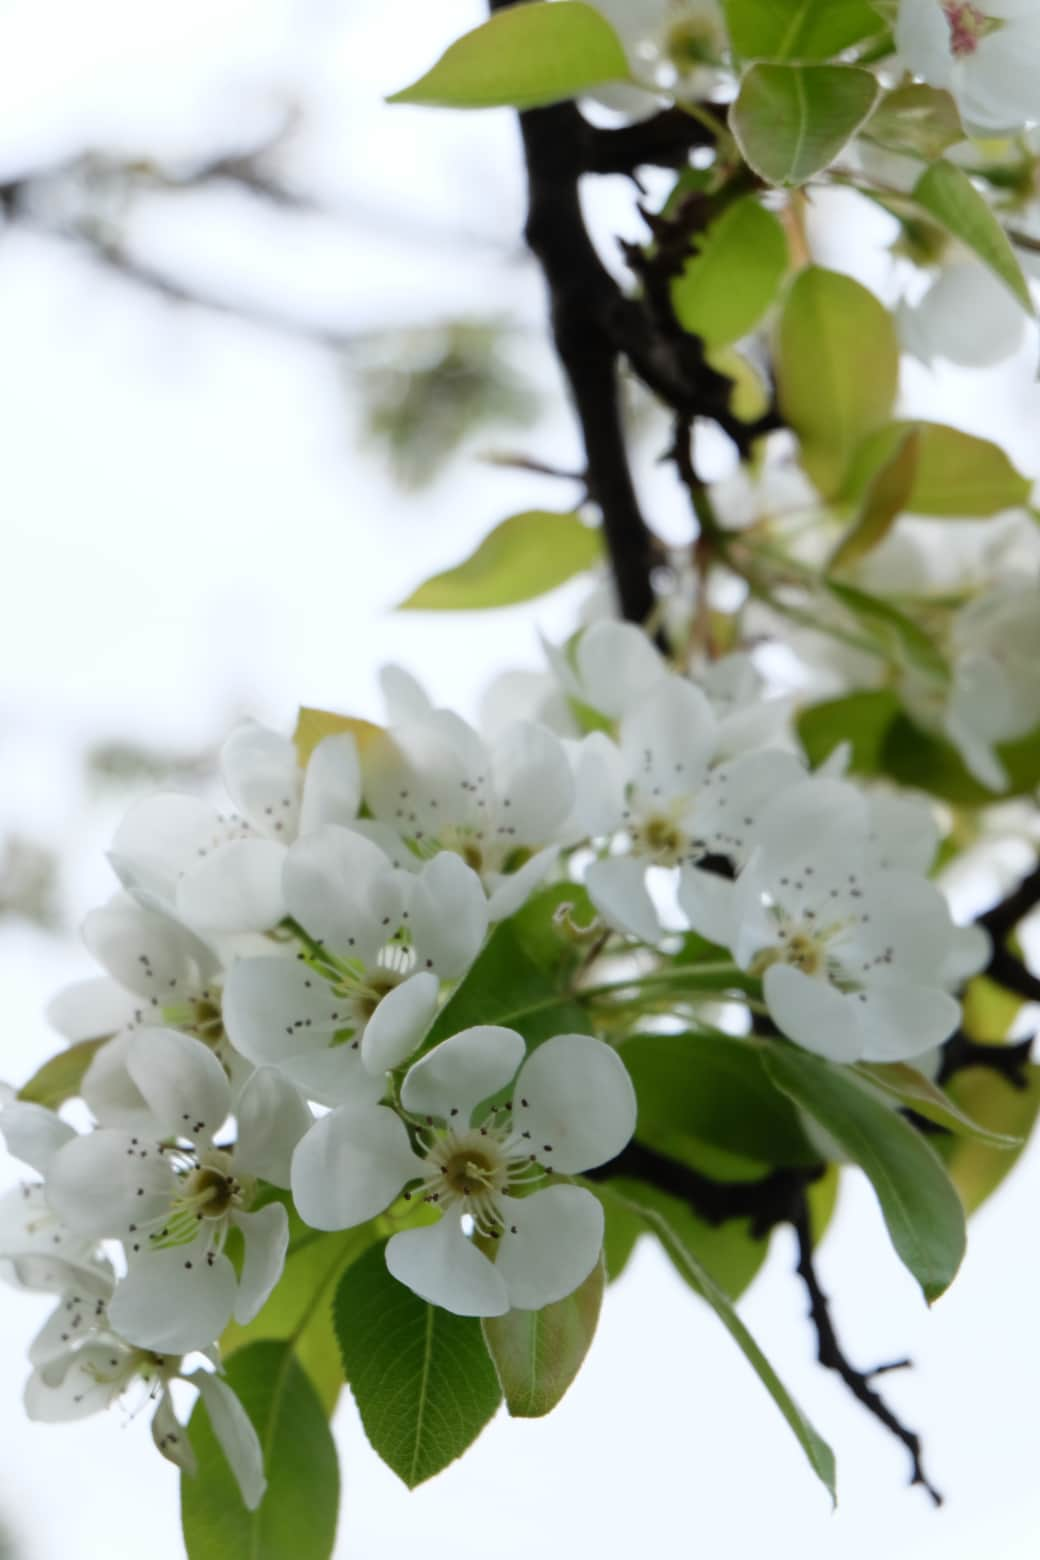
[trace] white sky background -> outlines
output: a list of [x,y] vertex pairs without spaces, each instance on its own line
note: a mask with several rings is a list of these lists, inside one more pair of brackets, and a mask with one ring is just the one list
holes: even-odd
[[[63,846],[68,900],[77,917],[111,889],[102,854],[113,816],[85,799],[78,765],[85,742],[119,736],[187,748],[213,741],[241,709],[287,727],[300,701],[377,715],[374,668],[390,657],[418,668],[441,697],[472,709],[479,687],[504,663],[535,661],[534,623],[554,635],[569,628],[577,595],[473,621],[393,616],[386,609],[426,574],[453,561],[505,513],[569,500],[571,490],[463,460],[421,498],[404,501],[353,438],[354,413],[328,357],[283,337],[198,311],[173,310],[46,241],[0,232],[0,477],[5,595],[0,622],[0,820]],[[904,1486],[905,1454],[817,1367],[786,1231],[741,1309],[764,1347],[839,1456],[841,1507],[835,1518],[783,1423],[728,1338],[654,1250],[644,1246],[608,1299],[593,1355],[563,1406],[544,1423],[496,1422],[461,1463],[410,1496],[367,1447],[349,1400],[336,1415],[345,1486],[337,1554],[358,1560],[559,1558],[580,1552],[627,1560],[641,1547],[732,1560],[762,1552],[779,1559],[1027,1560],[1040,1536],[1040,1485],[1037,1481],[1036,1204],[1040,1159],[1035,1151],[975,1225],[963,1276],[930,1315],[889,1249],[870,1190],[852,1173],[820,1265],[849,1354],[860,1363],[912,1354],[916,1371],[885,1380],[894,1407],[925,1434],[930,1474],[951,1497],[942,1514]],[[460,116],[382,107],[381,95],[410,79],[481,12],[477,1],[181,0],[177,7],[120,0],[5,0],[0,18],[0,178],[86,147],[179,156],[259,135],[281,99],[301,91],[315,110],[292,153],[291,172],[349,215],[343,223],[281,221],[229,197],[209,198],[139,225],[141,241],[208,287],[359,329],[486,309],[539,321],[538,282],[519,252],[523,184],[509,115]],[[144,1418],[123,1429],[120,1411],[70,1428],[28,1425],[20,1408],[25,1346],[46,1312],[41,1300],[0,1291],[0,1509],[23,1560],[168,1560],[181,1555],[175,1473],[154,1454]],[[19,1084],[54,1046],[40,1013],[55,987],[89,969],[72,942],[9,925],[0,936],[5,1022],[0,1074]],[[971,425],[999,433],[1032,387],[989,375],[973,379]],[[536,432],[503,440],[565,464],[575,459],[570,426],[555,414]],[[949,380],[942,412],[964,421],[964,380]],[[1019,458],[1036,460],[1024,418],[1011,435]],[[522,348],[532,371],[548,381],[552,367],[535,346]],[[487,245],[443,242],[453,228],[489,239]]]

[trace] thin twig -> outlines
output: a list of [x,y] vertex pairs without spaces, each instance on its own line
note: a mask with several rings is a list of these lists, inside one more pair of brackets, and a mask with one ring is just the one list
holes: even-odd
[[829,1301],[820,1284],[813,1261],[813,1245],[808,1203],[803,1191],[794,1206],[791,1219],[798,1245],[797,1271],[805,1286],[809,1300],[809,1313],[817,1338],[817,1358],[822,1365],[838,1374],[854,1397],[894,1436],[905,1446],[912,1460],[911,1485],[921,1485],[938,1507],[944,1499],[923,1471],[921,1437],[902,1424],[871,1384],[878,1375],[907,1367],[910,1361],[902,1360],[880,1365],[866,1371],[859,1370],[850,1363],[839,1342],[830,1312]]

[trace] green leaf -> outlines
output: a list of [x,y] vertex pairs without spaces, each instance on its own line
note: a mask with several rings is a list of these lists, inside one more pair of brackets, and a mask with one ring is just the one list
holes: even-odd
[[841,743],[848,742],[851,748],[851,771],[860,774],[875,774],[882,768],[884,745],[888,731],[900,710],[898,697],[893,691],[887,689],[858,693],[813,705],[802,711],[797,720],[798,734],[811,766],[815,768],[822,764]]
[[949,92],[919,82],[886,92],[872,117],[867,133],[870,139],[897,153],[918,157],[930,161],[940,157],[951,146],[964,140],[966,136],[955,100]]
[[327,1560],[333,1551],[339,1499],[339,1474],[335,1447],[322,1408],[306,1374],[300,1369],[287,1342],[255,1342],[227,1359],[226,1376],[258,1434],[263,1449],[268,1488],[256,1512],[247,1512],[200,1398],[192,1414],[188,1431],[199,1465],[198,1475],[181,1477],[181,1509],[185,1544],[189,1560],[310,1560]]
[[968,1115],[941,1087],[908,1063],[901,1062],[888,1064],[860,1063],[854,1068],[857,1074],[921,1116],[946,1128],[954,1134],[974,1138],[994,1148],[1005,1151],[1021,1146],[1021,1139],[988,1128]]
[[369,1442],[384,1461],[411,1489],[428,1479],[461,1455],[493,1416],[503,1395],[477,1319],[457,1316],[425,1302],[388,1274],[383,1245],[373,1247],[343,1275],[335,1298],[334,1317],[345,1369]]
[[927,675],[942,681],[950,676],[947,665],[931,638],[914,621],[885,598],[834,580],[824,580],[826,587],[874,638],[887,653]]
[[991,1130],[1014,1136],[1018,1145],[1008,1152],[977,1140],[951,1139],[943,1145],[948,1171],[968,1214],[976,1211],[999,1186],[1016,1164],[1035,1127],[1040,1109],[1040,1065],[1029,1064],[1026,1071],[1027,1087],[1021,1091],[993,1070],[976,1067],[965,1069],[950,1080],[948,1088],[960,1107],[975,1119],[984,1121]]
[[66,1101],[78,1095],[83,1077],[98,1048],[110,1037],[102,1037],[77,1042],[49,1059],[18,1092],[18,1099],[55,1110]]
[[814,1471],[821,1480],[836,1504],[834,1456],[829,1446],[818,1434],[791,1397],[734,1308],[729,1298],[693,1254],[676,1236],[669,1222],[654,1208],[633,1202],[628,1205],[640,1215],[657,1236],[677,1266],[681,1268],[691,1285],[713,1309],[758,1375],[799,1442]]
[[897,421],[868,435],[855,453],[846,478],[843,496],[854,500],[885,467],[910,433],[917,434],[917,460],[912,488],[904,506],[907,512],[942,518],[986,518],[1028,501],[1032,483],[1018,472],[999,445],[947,425],[918,421]]
[[466,109],[508,106],[525,109],[573,98],[603,83],[630,79],[626,54],[612,27],[596,9],[577,0],[537,0],[500,12],[450,45],[431,70],[411,85],[388,98],[389,102]]
[[399,606],[399,610],[475,610],[507,606],[537,598],[580,573],[594,567],[602,556],[600,532],[584,524],[576,514],[533,511],[519,514],[500,523],[464,562],[425,581]]
[[876,37],[883,32],[883,25],[867,0],[723,0],[727,26],[734,52],[746,59],[797,60],[825,60],[868,38]]
[[[663,1248],[684,1281],[691,1283],[690,1268],[675,1256],[679,1246],[704,1268],[731,1300],[737,1300],[746,1290],[763,1265],[769,1249],[769,1238],[753,1238],[749,1219],[733,1219],[714,1226],[697,1216],[687,1202],[643,1181],[626,1177],[612,1177],[608,1182],[594,1184],[593,1188],[603,1204],[608,1223],[621,1214],[636,1222],[639,1230],[650,1228],[642,1221],[646,1211],[652,1211],[667,1224],[673,1239]],[[699,1288],[693,1283],[694,1292],[700,1294]]]
[[912,197],[916,203],[977,255],[1007,287],[1029,315],[1035,312],[1028,286],[1010,241],[985,198],[976,188],[967,174],[950,162],[941,159],[931,164],[913,187]]
[[257,1339],[290,1340],[299,1363],[304,1367],[327,1415],[331,1416],[342,1385],[341,1361],[332,1321],[332,1297],[341,1274],[376,1238],[374,1229],[367,1225],[354,1229],[326,1234],[310,1230],[291,1247],[281,1279],[256,1318],[244,1326],[232,1321],[221,1338],[221,1349],[226,1355]]
[[558,1404],[577,1375],[593,1339],[599,1317],[605,1282],[602,1260],[571,1295],[540,1310],[512,1310],[503,1316],[483,1319],[483,1335],[502,1386],[509,1415],[515,1417],[536,1418],[546,1415]]
[[773,185],[799,186],[830,165],[871,114],[881,89],[873,73],[853,66],[754,64],[744,75],[737,98],[730,109],[729,124],[745,159],[754,172]]
[[762,1068],[760,1048],[741,1037],[710,1033],[687,1032],[678,1034],[642,1034],[626,1040],[620,1052],[635,1086],[638,1104],[637,1138],[679,1158],[682,1137],[689,1135],[731,1152],[773,1165],[805,1165],[818,1163],[819,1153],[807,1139],[787,1098],[778,1092]]
[[962,1204],[938,1156],[921,1134],[851,1071],[786,1044],[775,1043],[763,1048],[765,1067],[776,1084],[828,1132],[846,1154],[865,1171],[876,1192],[894,1248],[931,1303],[950,1286],[962,1259],[966,1242]]
[[558,1033],[592,1031],[586,1010],[570,993],[570,979],[582,952],[557,930],[553,917],[561,905],[574,905],[573,915],[579,926],[591,923],[595,915],[584,889],[577,884],[557,884],[534,895],[518,913],[498,924],[475,963],[437,1017],[427,1037],[427,1046],[476,1024],[494,1024],[515,1029],[533,1046]]
[[865,438],[888,420],[898,387],[899,347],[893,318],[873,294],[849,277],[814,266],[801,272],[789,291],[779,325],[777,367],[780,412],[801,440],[803,465],[826,498],[839,493],[850,460]]
[[309,760],[316,746],[327,736],[348,732],[353,735],[360,751],[375,737],[382,734],[382,727],[358,717],[346,716],[314,708],[302,707],[298,711],[296,727],[293,738],[300,764],[305,765]]
[[707,229],[700,241],[699,251],[688,259],[681,274],[671,285],[672,304],[682,328],[701,337],[710,348],[724,347],[748,335],[774,301],[788,266],[787,238],[777,217],[751,195],[732,203]]
[[828,567],[831,571],[847,566],[864,556],[883,540],[900,514],[906,509],[915,483],[920,449],[920,432],[916,429],[909,429],[891,456],[874,475],[868,487],[857,517],[833,553]]

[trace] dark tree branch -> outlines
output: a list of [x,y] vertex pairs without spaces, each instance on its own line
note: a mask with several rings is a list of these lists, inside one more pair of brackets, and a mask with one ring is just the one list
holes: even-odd
[[980,1067],[999,1073],[1014,1089],[1023,1090],[1028,1086],[1027,1068],[1030,1061],[1033,1036],[1019,1042],[989,1044],[973,1040],[958,1030],[943,1046],[941,1063],[937,1080],[942,1086],[958,1073],[971,1067]]
[[899,1361],[881,1365],[867,1371],[860,1371],[849,1362],[840,1345],[831,1316],[828,1298],[822,1288],[815,1270],[808,1204],[803,1192],[795,1205],[792,1221],[798,1245],[797,1271],[805,1286],[809,1300],[809,1312],[817,1337],[817,1356],[820,1363],[838,1374],[854,1397],[893,1435],[905,1446],[912,1460],[911,1485],[922,1485],[936,1505],[941,1505],[943,1498],[923,1471],[921,1437],[901,1423],[870,1382],[880,1374],[907,1366],[910,1361]]
[[[657,561],[657,545],[641,513],[626,454],[618,374],[618,348],[607,322],[615,319],[624,303],[620,290],[599,259],[586,230],[580,204],[578,182],[582,171],[587,125],[571,103],[525,112],[519,116],[528,176],[529,206],[525,237],[543,272],[549,292],[552,334],[580,424],[586,452],[588,493],[600,510],[620,608],[626,620],[646,623],[655,605],[650,575]],[[505,8],[493,0],[493,9]]]
[[1040,863],[1021,882],[1016,889],[978,918],[978,923],[988,932],[998,946],[1014,931],[1017,926],[1040,902]]
[[691,149],[713,143],[712,133],[705,124],[676,106],[663,111],[647,119],[615,129],[597,128],[583,121],[581,162],[583,172],[599,174],[633,174],[642,166],[681,168],[688,164]]
[[731,1219],[747,1218],[753,1239],[762,1239],[779,1224],[791,1221],[805,1187],[824,1174],[824,1164],[803,1169],[781,1168],[756,1181],[719,1182],[640,1143],[633,1141],[616,1158],[586,1174],[586,1179],[603,1180],[624,1177],[643,1181],[686,1202],[701,1219],[712,1225],[719,1225]]

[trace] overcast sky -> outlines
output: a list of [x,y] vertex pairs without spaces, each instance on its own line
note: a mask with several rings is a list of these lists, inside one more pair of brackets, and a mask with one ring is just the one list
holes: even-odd
[[[440,697],[471,710],[480,687],[504,664],[537,661],[536,629],[562,636],[582,592],[473,622],[395,616],[387,608],[509,512],[568,501],[544,482],[464,459],[420,498],[403,499],[356,437],[357,412],[330,358],[281,334],[156,301],[52,241],[10,230],[0,235],[0,417],[5,586],[0,632],[1,825],[30,831],[64,849],[66,906],[73,921],[113,887],[103,856],[113,809],[85,799],[79,764],[86,743],[115,736],[189,748],[212,742],[240,710],[288,727],[298,702],[378,715],[374,669],[388,657],[419,668]],[[910,1353],[918,1367],[885,1383],[896,1409],[925,1434],[930,1474],[951,1498],[938,1516],[920,1491],[905,1491],[905,1454],[818,1369],[786,1231],[742,1307],[746,1320],[839,1457],[841,1508],[834,1518],[787,1429],[727,1336],[649,1245],[609,1296],[591,1360],[561,1408],[545,1423],[495,1422],[464,1461],[410,1496],[367,1447],[347,1395],[335,1421],[346,1485],[336,1554],[356,1560],[483,1560],[592,1554],[627,1560],[642,1547],[735,1560],[760,1552],[782,1559],[1027,1560],[1040,1536],[1040,1488],[1035,1477],[1037,1153],[976,1221],[963,1276],[930,1315],[888,1246],[871,1191],[852,1171],[819,1265],[850,1355],[862,1364]],[[91,148],[189,157],[261,132],[294,94],[311,104],[289,165],[345,217],[290,224],[227,196],[141,215],[138,242],[218,294],[291,307],[353,331],[481,309],[536,323],[540,293],[518,247],[522,188],[510,116],[467,117],[383,108],[380,97],[418,73],[481,9],[465,1],[183,0],[176,8],[111,0],[10,0],[0,11],[0,178]],[[72,1428],[28,1425],[20,1408],[25,1349],[46,1303],[0,1289],[0,1509],[23,1560],[166,1560],[180,1555],[176,1474],[155,1455],[145,1423],[119,1411]],[[90,968],[76,942],[11,923],[0,933],[0,974],[6,1007],[0,1076],[20,1084],[55,1045],[40,1014],[53,989]],[[967,420],[996,430],[1025,393],[1017,380],[988,376]],[[575,460],[572,429],[553,411],[538,431],[511,440],[563,463]],[[552,367],[536,343],[519,343],[525,366],[552,391]],[[963,383],[949,381],[943,405],[963,418]],[[883,281],[884,261],[856,263]],[[678,525],[662,494],[663,529]],[[1011,435],[1027,451],[1026,424]]]

